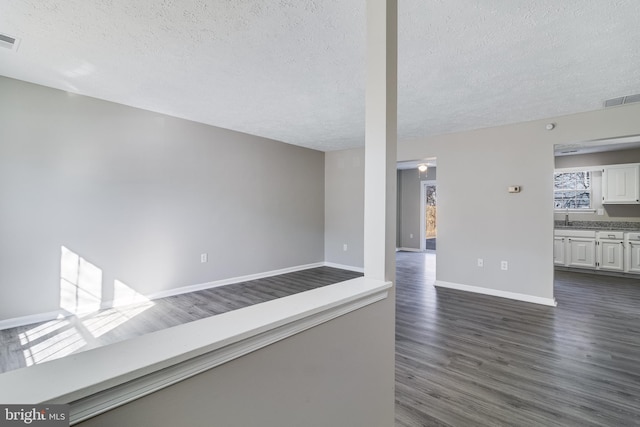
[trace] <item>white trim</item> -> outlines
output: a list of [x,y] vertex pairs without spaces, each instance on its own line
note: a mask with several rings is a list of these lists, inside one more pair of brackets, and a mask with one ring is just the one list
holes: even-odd
[[593,214],[598,210],[594,208],[576,209],[568,209],[557,208],[559,209],[554,208],[554,214],[563,214],[567,212],[568,210],[568,213],[574,213],[578,214],[583,213]]
[[73,425],[95,416],[281,340],[386,298],[392,283],[362,277],[334,284],[173,327],[45,363],[0,374],[0,402],[6,403],[70,403],[70,424]]
[[428,181],[421,181],[420,184],[420,220],[420,250],[426,250],[426,189]]
[[319,262],[315,263],[290,267],[281,269],[235,277],[193,285],[159,291],[144,296],[151,300],[162,298],[213,288],[222,286],[270,277],[283,274],[305,270],[324,266],[324,262]]
[[66,317],[72,314],[64,310],[56,310],[53,311],[24,316],[6,319],[0,321],[0,330],[22,326],[37,323],[49,321]]
[[[199,284],[164,290],[142,296],[149,300],[153,300],[217,287],[270,277],[283,274],[305,270],[325,266],[324,261],[315,263],[296,266],[275,270],[213,281]],[[45,313],[42,313],[7,319],[0,321],[0,330],[32,324],[67,317],[74,314],[63,310],[57,310]],[[101,302],[100,309],[106,309],[111,308],[115,305],[113,300]],[[335,268],[354,269],[344,266],[338,266]],[[364,270],[352,270],[362,272]]]
[[402,247],[397,249],[401,251],[414,252],[423,252],[427,249],[423,249],[411,248]]
[[554,169],[554,174],[561,173],[586,172],[584,171],[593,172],[599,172],[601,173],[604,166],[600,165],[597,165],[593,166],[572,167],[564,168],[558,168]]
[[447,288],[482,294],[521,301],[550,306],[557,306],[557,301],[553,298],[545,298],[524,294],[498,290],[494,289],[460,284],[449,282],[436,280],[435,285],[437,287]]
[[345,270],[362,273],[364,273],[364,268],[362,267],[358,267],[346,265],[330,262],[324,262],[324,266],[329,267]]

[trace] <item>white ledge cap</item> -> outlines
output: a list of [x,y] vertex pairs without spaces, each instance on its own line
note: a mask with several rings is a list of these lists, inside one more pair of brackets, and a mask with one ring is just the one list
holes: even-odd
[[[235,349],[232,355],[218,356],[218,360],[207,365],[207,369],[238,357],[293,334],[385,298],[392,283],[360,277],[191,322],[113,344],[89,350],[37,365],[0,374],[0,402],[5,404],[68,403],[77,401],[204,355],[244,341],[241,350]],[[190,368],[183,378],[177,378],[173,371],[171,381],[154,379],[155,383],[169,385],[195,374],[197,370]],[[264,337],[265,333],[289,325],[306,322],[305,326],[290,327],[288,332],[274,333],[274,338]],[[141,395],[148,394],[150,389],[148,384]],[[101,407],[105,408],[119,406],[112,403]],[[95,411],[81,419],[97,415]],[[261,342],[251,342],[252,337]],[[320,320],[309,321],[315,316]],[[326,314],[321,319],[317,314]],[[157,385],[152,391],[162,388]],[[129,396],[126,401],[135,400]]]

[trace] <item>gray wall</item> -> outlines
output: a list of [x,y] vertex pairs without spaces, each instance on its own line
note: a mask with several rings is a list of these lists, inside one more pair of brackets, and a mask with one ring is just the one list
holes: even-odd
[[[596,212],[582,213],[573,212],[569,213],[570,220],[581,221],[607,221],[640,222],[640,205],[602,205],[602,174],[599,172],[594,172],[592,176],[592,199],[593,207]],[[555,168],[563,168],[606,165],[632,163],[640,163],[640,149],[629,149],[616,151],[567,156],[559,156],[555,158]],[[564,213],[555,213],[555,220],[564,220]],[[604,208],[604,215],[597,215],[597,208]]]
[[420,249],[420,228],[421,220],[420,215],[421,209],[420,205],[421,197],[420,193],[421,189],[421,181],[425,181],[436,180],[436,167],[430,167],[427,172],[427,175],[420,178],[417,169],[400,170],[398,175],[399,179],[399,190],[400,195],[398,220],[399,224],[399,241],[398,246],[403,248]]
[[[56,310],[59,304],[61,246],[67,247],[101,270],[102,296],[105,301],[112,299],[115,279],[144,294],[226,278],[324,261],[324,153],[48,88],[0,77],[0,297],[0,320]],[[200,264],[200,253],[209,253],[209,263]]]
[[[351,149],[325,153],[325,261],[353,267],[363,268],[364,262],[364,149]],[[347,251],[343,250],[343,244],[347,244]]]
[[[568,143],[603,138],[640,134],[640,105],[630,105],[586,113],[415,140],[398,144],[398,161],[404,161],[437,156],[438,166],[438,239],[437,280],[547,298],[553,297],[553,196],[554,144]],[[506,188],[511,185],[522,185],[522,193],[509,195]],[[500,260],[509,261],[509,271],[500,271]],[[547,131],[544,125],[554,121],[557,125],[553,131]],[[477,258],[484,258],[484,268],[477,267]]]
[[[351,149],[325,153],[325,187],[326,191],[325,212],[325,261],[355,267],[363,267],[363,241],[364,201],[363,197],[364,185],[364,171],[363,167],[364,149]],[[397,247],[420,249],[420,183],[417,172],[413,170],[398,170],[397,205]],[[436,168],[432,166],[424,180],[436,180]],[[343,251],[343,243],[348,244],[348,251]],[[414,234],[413,240],[408,236]]]
[[[553,197],[554,145],[598,139],[640,134],[640,105],[629,105],[598,111],[402,142],[398,146],[398,162],[436,157],[438,162],[438,235],[437,280],[545,298],[553,298]],[[338,200],[348,204],[349,198],[341,192],[348,186],[348,174],[342,174],[343,185],[334,187],[326,196],[328,201]],[[335,248],[327,246],[325,255],[327,260],[340,255]],[[523,189],[520,194],[508,194],[507,187],[511,185],[521,185]],[[551,133],[544,128],[549,121],[558,125]],[[342,210],[361,209],[359,203],[351,203]],[[500,270],[501,260],[509,261],[509,271]],[[484,258],[484,268],[477,268],[477,258]],[[354,224],[355,231],[362,229],[362,224]],[[326,234],[334,232],[327,223]]]

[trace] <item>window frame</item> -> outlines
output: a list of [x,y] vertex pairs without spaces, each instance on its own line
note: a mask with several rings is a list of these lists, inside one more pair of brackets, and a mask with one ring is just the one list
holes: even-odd
[[[601,167],[597,166],[593,166],[589,167],[583,167],[561,168],[554,170],[553,178],[554,210],[555,213],[571,212],[572,213],[593,213],[597,210],[594,204],[594,173],[601,172]],[[555,193],[562,191],[573,191],[565,189],[559,190],[555,188],[555,177],[557,174],[572,173],[577,173],[580,172],[590,173],[590,188],[588,189],[589,195],[589,208],[555,208]]]

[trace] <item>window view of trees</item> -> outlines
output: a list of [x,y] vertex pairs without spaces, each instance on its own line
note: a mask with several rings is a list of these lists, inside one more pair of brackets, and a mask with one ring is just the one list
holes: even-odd
[[554,209],[591,209],[591,172],[585,171],[583,172],[559,173],[554,174]]
[[436,225],[436,185],[427,185],[426,188],[426,237],[427,239],[436,237],[437,228]]

